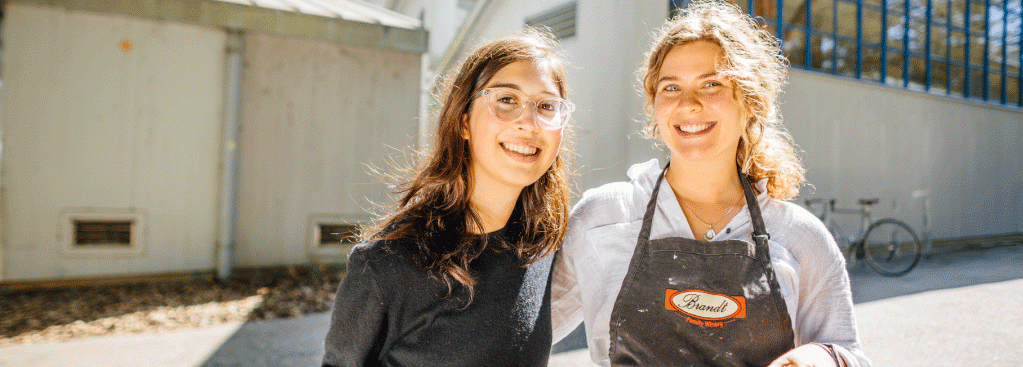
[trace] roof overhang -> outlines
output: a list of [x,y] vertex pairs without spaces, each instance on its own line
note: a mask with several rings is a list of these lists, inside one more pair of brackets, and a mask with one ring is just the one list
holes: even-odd
[[6,0],[11,2],[60,7],[70,10],[123,15],[146,19],[175,22],[235,30],[260,32],[283,36],[314,39],[349,45],[387,49],[411,53],[425,53],[427,49],[427,34],[419,20],[356,0]]

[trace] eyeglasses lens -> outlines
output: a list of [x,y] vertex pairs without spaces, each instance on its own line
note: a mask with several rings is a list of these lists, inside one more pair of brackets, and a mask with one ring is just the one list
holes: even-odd
[[539,123],[546,127],[555,129],[563,127],[566,120],[569,109],[567,102],[554,98],[546,98],[535,102],[529,101],[524,101],[522,97],[514,92],[501,90],[496,90],[490,93],[487,93],[488,97],[489,106],[493,114],[500,119],[508,121],[518,118],[527,105],[535,108],[535,114]]

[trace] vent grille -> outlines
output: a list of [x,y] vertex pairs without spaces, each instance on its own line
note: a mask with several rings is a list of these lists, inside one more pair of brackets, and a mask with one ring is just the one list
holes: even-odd
[[359,242],[359,226],[350,224],[320,224],[320,238],[319,243],[321,246],[332,245],[337,245],[354,244]]
[[131,245],[133,223],[130,221],[83,221],[79,220],[74,222],[75,228],[75,245],[80,246],[117,246],[130,247]]
[[576,35],[577,9],[577,2],[573,2],[563,5],[530,17],[525,20],[526,25],[531,27],[542,28],[546,27],[559,39],[565,39]]

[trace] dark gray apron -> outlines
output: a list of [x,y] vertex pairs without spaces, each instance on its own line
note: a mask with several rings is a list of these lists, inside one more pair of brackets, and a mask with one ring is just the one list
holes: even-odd
[[702,242],[692,239],[677,237],[649,240],[659,188],[665,174],[663,170],[656,183],[645,213],[637,244],[626,276],[611,313],[609,358],[613,366],[764,366],[794,347],[794,338],[790,320],[770,259],[767,234],[756,197],[745,174],[739,173],[754,228],[753,237],[755,244],[740,240]]

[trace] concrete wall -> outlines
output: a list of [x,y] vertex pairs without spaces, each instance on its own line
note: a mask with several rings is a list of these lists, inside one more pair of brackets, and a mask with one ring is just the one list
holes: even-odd
[[[100,276],[211,269],[216,219],[217,169],[223,95],[224,33],[215,29],[79,12],[7,2],[4,13],[3,92],[2,230],[3,280]],[[62,217],[69,212],[140,214],[146,223],[140,253],[123,255],[81,255],[62,250]]]
[[[856,208],[856,198],[879,197],[878,216],[894,216],[908,222],[921,232],[921,199],[913,197],[914,191],[929,191],[933,239],[1023,232],[1023,122],[1023,111],[899,89],[793,69],[782,107],[786,125],[804,154],[808,180],[813,186],[804,188],[803,197],[837,197],[839,206]],[[628,165],[657,157],[663,162],[667,153],[654,149],[652,142],[640,134],[646,118],[642,112],[643,103],[636,74],[654,32],[668,18],[667,2],[616,2],[578,0],[577,35],[561,42],[568,60],[569,97],[578,107],[573,123],[580,190],[625,179]],[[466,38],[471,43],[499,38],[520,31],[527,17],[561,5],[568,1],[497,1],[493,11],[480,18],[483,30]],[[853,235],[859,224],[854,221],[839,221]]]
[[389,171],[388,156],[402,162],[401,152],[416,143],[420,82],[420,55],[340,46],[330,43],[284,38],[260,34],[246,36],[243,103],[238,185],[236,266],[255,266],[303,263],[311,260],[308,248],[310,215],[322,214],[339,219],[366,219],[366,213],[376,209],[373,203],[387,203],[389,190],[369,168],[374,167]]
[[[1023,111],[906,90],[800,70],[792,70],[782,108],[787,126],[804,153],[808,181],[815,187],[804,189],[803,197],[835,197],[843,207],[855,207],[858,198],[877,197],[882,200],[877,208],[880,215],[898,217],[920,229],[922,201],[912,198],[915,190],[929,191],[933,237],[937,239],[1023,232]],[[842,224],[848,231],[858,228],[854,223]]]

